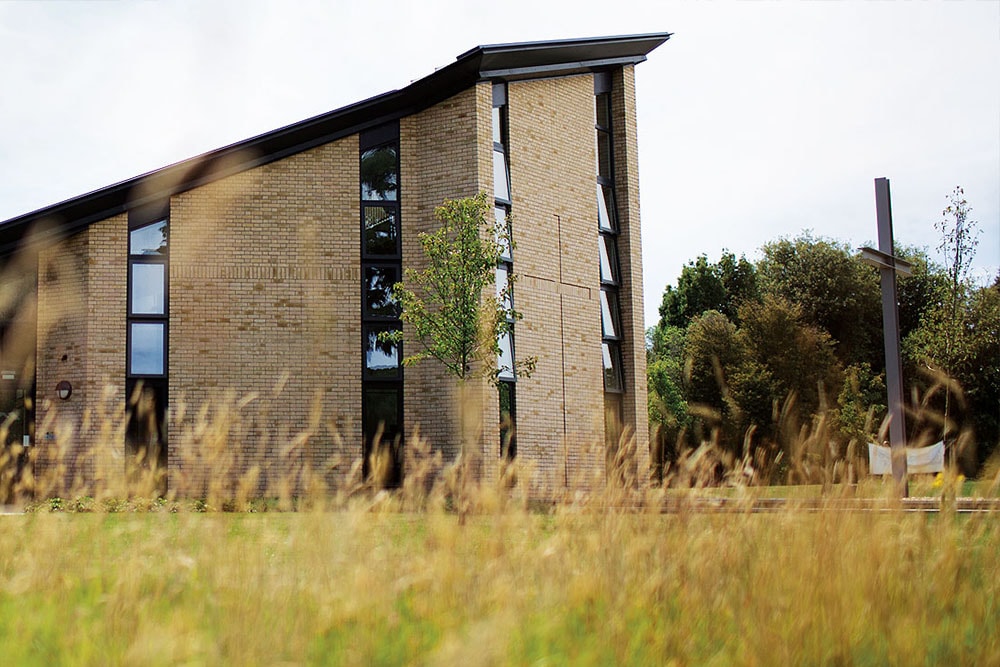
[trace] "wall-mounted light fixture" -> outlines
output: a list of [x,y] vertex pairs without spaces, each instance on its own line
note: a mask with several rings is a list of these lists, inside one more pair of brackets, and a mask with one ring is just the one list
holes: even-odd
[[69,399],[72,394],[72,384],[68,381],[64,380],[59,382],[56,386],[56,392],[59,398],[63,400]]

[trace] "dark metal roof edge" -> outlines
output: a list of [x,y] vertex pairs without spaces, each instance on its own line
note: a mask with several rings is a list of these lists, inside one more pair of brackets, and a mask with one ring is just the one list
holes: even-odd
[[549,77],[589,72],[609,67],[630,64],[636,64],[646,61],[646,56],[637,56],[622,58],[613,58],[589,61],[570,62],[553,65],[543,65],[532,67],[518,67],[505,69],[481,70],[480,75],[482,80],[500,79],[511,80],[539,77]]
[[561,39],[562,40],[547,40],[479,45],[458,56],[455,60],[460,60],[473,54],[480,53],[493,53],[538,50],[542,48],[550,49],[564,47],[572,47],[586,45],[598,45],[604,43],[610,43],[621,44],[631,42],[650,42],[650,47],[641,55],[646,55],[669,39],[673,33],[665,32],[642,33],[618,36],[607,36]]
[[[0,254],[8,252],[21,244],[31,225],[44,221],[50,231],[42,237],[78,230],[92,223],[126,211],[131,206],[167,197],[236,173],[278,160],[368,128],[418,112],[443,100],[480,81],[492,78],[518,79],[589,71],[602,66],[643,62],[648,53],[669,39],[671,33],[651,33],[616,37],[583,38],[478,46],[458,56],[454,62],[400,89],[391,91],[263,133],[0,222]],[[525,65],[517,57],[505,64],[504,54],[524,55],[545,52],[555,56],[561,50],[588,46],[613,45],[621,47],[627,44],[638,46],[637,50],[628,49],[629,55],[602,58],[600,52],[592,59]],[[491,69],[483,68],[485,56],[492,56],[493,64],[510,66]],[[155,186],[136,199],[137,191],[141,185]]]

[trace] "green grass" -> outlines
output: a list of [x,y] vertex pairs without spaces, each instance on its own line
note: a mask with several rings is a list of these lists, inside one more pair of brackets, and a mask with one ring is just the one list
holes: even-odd
[[1000,660],[1000,563],[1000,534],[991,515],[978,516],[784,512],[770,515],[632,514],[600,513],[585,505],[560,505],[552,515],[537,515],[512,506],[471,516],[463,527],[455,515],[437,511],[415,514],[373,512],[361,507],[325,512],[246,514],[40,514],[0,517],[0,651],[4,664],[323,664],[346,665],[445,664],[997,664]]

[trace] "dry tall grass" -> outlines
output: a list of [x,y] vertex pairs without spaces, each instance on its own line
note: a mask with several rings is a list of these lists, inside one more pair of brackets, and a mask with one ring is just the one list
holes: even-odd
[[[266,497],[254,495],[262,471],[250,464],[236,484],[177,484],[164,499],[148,500],[159,481],[153,472],[103,486],[76,485],[81,494],[48,501],[41,494],[56,482],[22,476],[12,491],[37,493],[31,512],[0,517],[0,657],[10,665],[201,664],[484,664],[747,664],[1000,664],[1000,534],[993,515],[907,514],[887,489],[880,505],[846,510],[834,490],[807,511],[793,504],[767,515],[752,512],[761,490],[739,484],[743,472],[727,473],[736,500],[726,513],[706,513],[697,492],[609,485],[592,492],[534,493],[529,470],[508,470],[503,480],[472,482],[462,463],[446,466],[424,440],[407,442],[408,467],[403,489],[385,493],[361,480],[358,465],[337,484],[322,470],[293,469],[294,480],[269,477]],[[199,411],[192,427],[205,460],[227,469],[235,403],[226,408]],[[672,471],[688,486],[701,484],[708,451],[689,457]],[[108,413],[109,443],[120,434],[122,414]],[[185,495],[176,489],[200,489],[204,495]]]
[[603,511],[588,503],[564,503],[545,515],[526,510],[525,504],[485,502],[464,526],[440,508],[418,513],[398,512],[384,497],[356,499],[340,510],[287,513],[42,513],[3,517],[0,535],[0,652],[6,664],[671,664],[1000,664],[1000,575],[997,557],[1000,538],[993,516],[842,512],[810,514],[790,510],[773,514],[643,514]]

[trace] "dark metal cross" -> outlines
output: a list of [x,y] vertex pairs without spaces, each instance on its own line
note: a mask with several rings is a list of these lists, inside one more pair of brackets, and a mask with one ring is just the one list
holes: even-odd
[[887,178],[877,178],[875,184],[878,237],[879,250],[866,247],[861,249],[862,261],[879,268],[881,279],[883,332],[885,354],[889,420],[889,439],[891,451],[891,467],[894,480],[903,495],[907,495],[906,482],[907,465],[905,443],[905,423],[902,380],[896,274],[911,275],[912,271],[909,263],[894,256],[893,238],[889,182]]

